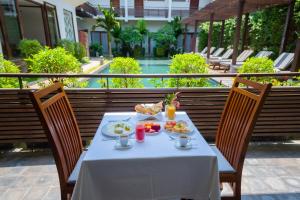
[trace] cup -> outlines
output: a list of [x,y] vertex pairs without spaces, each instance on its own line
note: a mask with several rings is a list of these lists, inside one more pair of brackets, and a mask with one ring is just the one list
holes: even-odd
[[139,142],[143,142],[145,137],[145,128],[143,124],[137,124],[136,127],[136,141]]
[[128,145],[128,141],[129,141],[128,135],[123,134],[119,136],[119,142],[122,147],[126,147]]
[[191,140],[189,136],[185,135],[180,135],[179,140],[179,145],[182,147],[186,147],[187,145],[190,141]]

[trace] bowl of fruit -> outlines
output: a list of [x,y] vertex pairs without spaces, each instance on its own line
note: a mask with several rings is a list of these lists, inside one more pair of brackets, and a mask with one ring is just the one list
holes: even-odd
[[157,122],[149,121],[144,121],[146,122],[141,122],[141,124],[143,124],[145,128],[145,133],[148,135],[156,135],[161,132],[161,124]]
[[171,134],[174,135],[188,134],[192,134],[193,132],[193,128],[188,122],[181,120],[177,121],[167,121],[164,126],[164,128],[166,132]]

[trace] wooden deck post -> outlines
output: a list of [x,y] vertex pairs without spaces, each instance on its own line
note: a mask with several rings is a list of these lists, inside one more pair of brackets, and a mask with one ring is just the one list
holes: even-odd
[[293,72],[298,72],[300,69],[300,38],[297,39],[297,40],[295,52],[294,59],[291,70]]
[[232,65],[235,65],[236,63],[239,51],[238,49],[239,45],[240,36],[240,32],[242,20],[243,9],[244,7],[245,0],[239,0],[238,5],[239,3],[238,8],[236,22],[236,26],[234,38],[233,49],[232,61]]
[[183,52],[186,52],[186,36],[188,28],[188,24],[185,24],[184,32],[183,37],[183,42],[182,40],[183,43],[182,44]]
[[208,35],[207,48],[207,61],[210,57],[211,41],[212,39],[213,25],[214,17],[214,13],[211,13],[210,16],[210,22]]
[[243,51],[244,50],[246,45],[248,45],[247,38],[248,38],[249,24],[249,13],[246,13],[245,16],[243,30],[242,40],[241,51]]
[[222,20],[221,31],[219,37],[219,41],[218,45],[219,49],[221,47],[223,47],[224,34],[225,26],[225,20]]
[[285,23],[283,32],[281,42],[279,53],[280,54],[284,52],[285,50],[288,37],[289,33],[289,28],[293,17],[293,13],[295,2],[295,0],[291,0],[290,4],[289,4],[287,13]]

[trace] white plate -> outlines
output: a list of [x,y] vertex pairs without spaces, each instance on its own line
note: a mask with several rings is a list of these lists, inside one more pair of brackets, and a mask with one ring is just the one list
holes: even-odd
[[118,150],[124,150],[132,148],[133,145],[132,145],[131,141],[128,141],[128,144],[126,146],[122,146],[119,141],[116,141],[114,148]]
[[[193,125],[188,122],[187,121],[188,128],[190,131],[186,133],[173,132],[169,131],[164,128],[164,130],[167,134],[173,138],[178,137],[181,135],[188,135],[190,136],[194,134],[194,129]],[[182,120],[177,120],[180,121]]]
[[175,142],[175,146],[177,149],[184,150],[188,150],[193,148],[191,147],[193,147],[191,142],[190,142],[185,146],[181,146],[178,140]]
[[110,122],[104,125],[101,131],[102,131],[102,134],[106,136],[116,138],[120,136],[121,135],[114,132],[115,128],[114,128],[116,124],[124,124],[124,126],[126,126],[130,127],[130,130],[128,131],[123,130],[122,134],[129,135],[135,134],[134,133],[134,127],[131,123],[122,121],[118,121],[120,122]]

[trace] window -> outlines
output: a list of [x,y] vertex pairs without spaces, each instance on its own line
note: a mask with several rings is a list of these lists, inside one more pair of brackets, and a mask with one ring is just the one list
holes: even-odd
[[21,39],[21,35],[19,26],[17,9],[16,8],[15,1],[13,0],[0,0],[0,4],[1,10],[4,12],[0,12],[0,16],[3,20],[3,30],[1,31],[7,31],[5,32],[8,37],[7,39],[7,43],[11,51],[12,56],[18,56],[19,54],[18,45]]
[[50,42],[52,47],[55,47],[53,46],[57,45],[59,38],[60,38],[59,29],[57,17],[56,8],[55,6],[48,3],[45,3],[46,12],[48,25],[49,31]]
[[64,11],[64,17],[65,27],[66,39],[70,40],[75,41],[75,34],[73,21],[73,17],[72,12],[65,10]]

